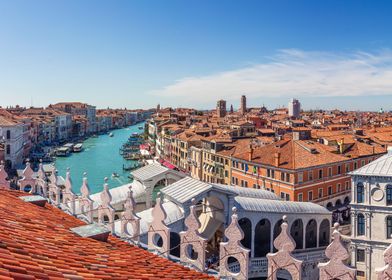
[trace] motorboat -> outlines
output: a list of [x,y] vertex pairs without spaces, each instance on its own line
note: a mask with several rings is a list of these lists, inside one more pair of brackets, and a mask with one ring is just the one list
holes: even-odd
[[112,177],[116,178],[119,177],[119,174],[115,172],[113,172],[112,175]]
[[113,132],[109,133],[109,137],[113,137],[115,135],[112,133]]
[[83,144],[81,143],[77,143],[79,144],[74,145],[73,150],[73,152],[81,152],[83,148]]

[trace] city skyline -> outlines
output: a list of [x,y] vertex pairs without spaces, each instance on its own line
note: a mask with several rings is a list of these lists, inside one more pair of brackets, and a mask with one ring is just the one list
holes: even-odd
[[150,5],[134,1],[118,1],[114,6],[103,2],[86,1],[82,3],[75,1],[60,2],[38,1],[33,3],[25,1],[0,2],[0,35],[4,43],[0,45],[0,89],[1,105],[42,106],[63,101],[79,101],[94,104],[101,108],[150,108],[159,103],[164,107],[194,107],[198,109],[213,109],[216,100],[224,99],[238,109],[240,95],[247,95],[249,107],[265,105],[270,109],[286,105],[289,98],[300,98],[304,109],[380,110],[391,110],[385,105],[392,102],[392,76],[392,53],[389,32],[392,21],[387,14],[391,5],[386,1],[379,1],[376,6],[372,1],[355,1],[316,3],[308,1],[258,1],[211,3],[195,1],[172,1]]

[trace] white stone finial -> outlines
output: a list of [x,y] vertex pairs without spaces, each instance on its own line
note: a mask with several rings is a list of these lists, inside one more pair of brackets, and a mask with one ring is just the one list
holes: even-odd
[[93,201],[90,197],[90,189],[88,185],[87,173],[85,171],[83,174],[83,182],[81,188],[80,187],[81,197],[79,198],[80,214],[86,217],[89,223],[93,223]]
[[109,227],[113,235],[115,231],[114,222],[115,210],[112,206],[111,204],[112,198],[111,194],[109,190],[109,187],[107,183],[108,179],[109,178],[105,177],[104,180],[103,190],[100,195],[101,200],[101,204],[98,208],[98,219],[99,223],[104,224],[104,218],[106,215],[109,221]]
[[[136,204],[135,199],[134,201],[132,188],[131,186],[129,187],[128,198],[124,205],[124,210],[122,214],[121,225],[121,235],[125,237],[128,236],[134,241],[137,242],[139,241],[140,229],[140,218],[135,214]],[[128,224],[131,225],[132,230],[132,234],[128,229]]]
[[302,261],[297,259],[293,257],[292,252],[295,248],[296,244],[290,233],[288,227],[287,218],[284,214],[283,221],[281,225],[281,232],[278,236],[274,241],[274,245],[279,251],[275,253],[267,253],[268,265],[268,274],[271,279],[276,279],[276,275],[278,270],[282,268],[288,271],[291,275],[292,279],[301,279],[302,271]]
[[380,268],[376,268],[377,280],[387,280],[391,279],[392,271],[392,244],[390,244],[384,252],[383,254],[385,265],[384,267]]
[[54,204],[57,206],[59,206],[61,202],[60,200],[61,196],[61,189],[57,184],[58,170],[54,168],[50,176],[49,193],[49,200]]
[[18,180],[18,185],[21,191],[26,191],[32,193],[36,193],[36,181],[34,177],[34,172],[30,165],[30,163],[28,159],[26,161],[26,166],[24,170],[23,171],[23,175],[22,179]]
[[[232,277],[239,280],[248,279],[249,267],[249,256],[250,250],[246,248],[241,244],[241,240],[244,238],[244,234],[238,222],[237,208],[233,206],[232,211],[231,222],[229,226],[225,229],[225,235],[228,240],[227,242],[220,242],[220,259],[219,272],[221,278]],[[237,262],[229,264],[228,262],[230,257],[231,257],[237,260]],[[234,265],[239,266],[238,271],[235,271],[230,267]]]
[[72,183],[70,171],[70,168],[67,168],[65,184],[65,188],[64,190],[62,199],[63,199],[62,203],[66,210],[67,210],[72,214],[70,215],[75,215],[76,213],[75,208],[75,204],[76,196],[73,191],[72,188]]
[[[169,256],[170,246],[170,228],[165,224],[165,220],[167,215],[163,206],[161,198],[158,196],[156,200],[156,204],[152,210],[152,215],[153,219],[149,226],[148,237],[148,249],[154,251],[158,251],[163,255],[167,257]],[[161,242],[158,241],[161,240]]]
[[201,225],[196,213],[195,198],[192,198],[191,202],[190,211],[189,215],[185,218],[185,224],[188,230],[180,232],[181,241],[180,250],[180,256],[181,262],[189,264],[194,266],[200,270],[205,272],[205,259],[206,245],[208,240],[202,237],[198,230]]
[[330,259],[329,262],[317,264],[320,271],[320,279],[335,279],[354,280],[355,278],[356,270],[344,264],[344,261],[350,257],[350,255],[347,250],[344,246],[341,240],[341,235],[339,231],[339,223],[335,223],[333,233],[333,240],[327,248],[326,247],[325,253],[326,257]]

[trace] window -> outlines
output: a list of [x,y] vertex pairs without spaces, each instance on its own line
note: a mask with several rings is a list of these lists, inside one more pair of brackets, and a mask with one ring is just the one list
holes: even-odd
[[348,190],[350,189],[350,183],[351,182],[347,181],[345,183],[345,189]]
[[341,191],[341,185],[339,182],[337,185],[337,193],[340,193]]
[[11,134],[10,130],[7,130],[6,134],[6,138],[9,139],[11,138]]
[[313,199],[313,191],[309,191],[308,194],[308,201],[312,201]]
[[365,277],[365,273],[366,272],[362,271],[357,270],[356,275],[360,277]]
[[329,167],[328,170],[328,176],[331,177],[332,175],[332,167]]
[[329,196],[332,195],[332,186],[328,186],[328,194]]
[[349,164],[346,164],[345,167],[346,171],[344,172],[348,173],[350,171]]
[[364,187],[362,183],[361,182],[357,184],[357,203],[363,203],[364,201]]
[[362,160],[361,162],[361,166],[364,166],[365,164],[365,160]]
[[322,198],[323,196],[323,190],[324,189],[320,188],[318,190],[318,198]]
[[363,249],[357,249],[356,252],[356,261],[359,262],[364,262],[365,260],[365,250]]
[[9,144],[7,144],[6,148],[6,152],[8,156],[11,152],[11,149]]
[[285,199],[288,201],[290,201],[290,195],[288,194],[287,193]]
[[354,170],[357,169],[357,162],[355,160],[354,165]]
[[386,201],[387,205],[392,205],[392,185],[387,185],[386,190]]
[[298,195],[298,201],[302,202],[303,200],[303,194],[301,193],[299,194]]
[[357,219],[357,234],[358,236],[365,235],[365,219],[363,214],[358,214]]
[[313,170],[311,170],[310,172],[309,170],[308,176],[309,180],[313,180]]
[[337,168],[337,173],[340,174],[341,174],[341,165],[338,165]]
[[226,170],[224,171],[225,177],[228,177],[228,171]]
[[303,173],[301,172],[299,173],[298,174],[298,183],[302,183],[303,181]]
[[282,199],[285,199],[285,193],[283,192],[282,191],[280,195]]
[[322,179],[323,175],[323,171],[321,168],[318,173],[318,179]]
[[386,238],[388,239],[391,239],[392,237],[392,216],[388,216],[386,219],[386,236],[387,234]]
[[286,173],[286,180],[284,181],[289,182],[290,182],[290,174],[288,173]]

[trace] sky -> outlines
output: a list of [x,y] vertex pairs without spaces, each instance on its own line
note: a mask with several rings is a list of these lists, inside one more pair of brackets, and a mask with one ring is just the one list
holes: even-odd
[[238,109],[241,94],[247,96],[249,106],[266,106],[270,109],[287,105],[289,98],[299,98],[304,109],[392,110],[392,28],[392,1],[330,0],[322,1],[280,0],[236,1],[188,0],[107,1],[93,0],[24,0],[0,0],[0,105],[44,106],[61,101],[80,101],[95,105],[99,108],[147,108],[156,106],[189,107],[207,109],[215,107],[217,99],[224,99]]

